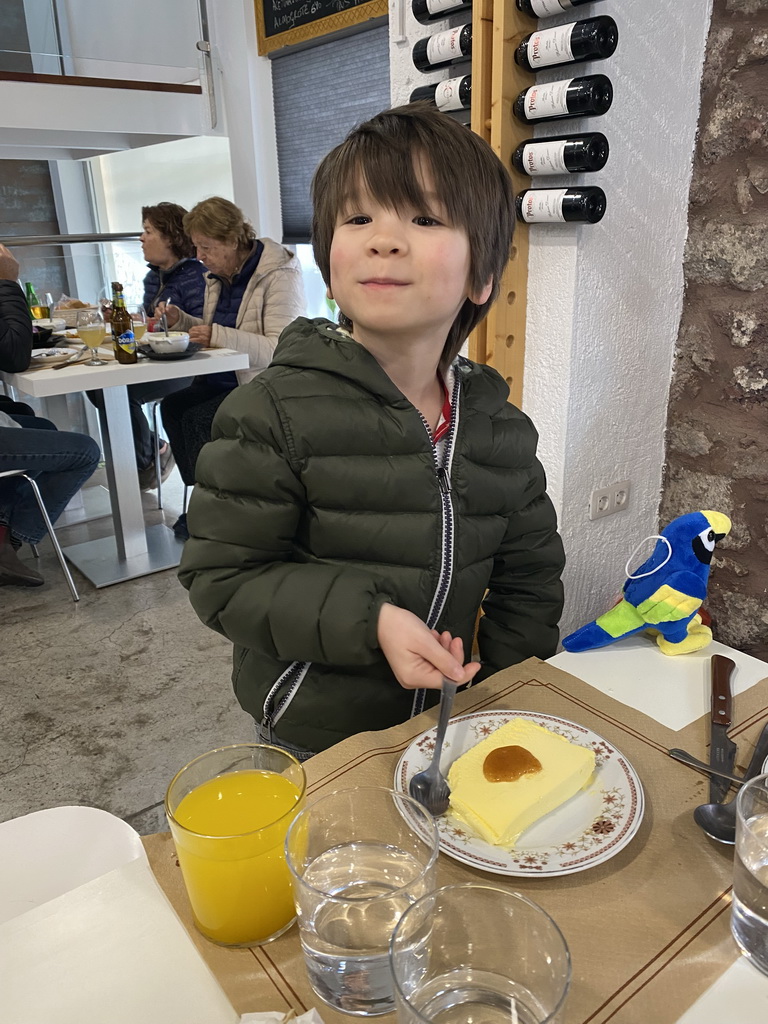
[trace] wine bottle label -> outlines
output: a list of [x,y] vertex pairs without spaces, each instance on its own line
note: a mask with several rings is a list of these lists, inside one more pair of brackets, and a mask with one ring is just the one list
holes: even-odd
[[426,0],[427,11],[432,15],[444,12],[448,12],[457,7],[461,6],[463,0]]
[[136,349],[136,345],[134,333],[130,330],[129,330],[122,333],[117,339],[118,344],[125,352],[134,353]]
[[564,222],[565,218],[563,214],[563,201],[568,189],[539,189],[526,192],[522,201],[522,217],[527,222],[546,223],[553,222]]
[[522,160],[525,171],[529,176],[546,175],[551,175],[568,171],[564,158],[566,142],[544,142],[529,144],[523,147]]
[[435,90],[435,102],[438,108],[442,111],[458,110],[463,108],[460,98],[460,85],[463,77],[458,77],[438,83]]
[[462,57],[460,38],[464,26],[454,28],[436,33],[428,39],[426,56],[429,63],[434,65]]
[[567,92],[572,80],[568,79],[547,84],[533,86],[526,91],[524,102],[524,111],[527,118],[536,119],[550,117],[568,113],[567,100]]
[[567,62],[573,59],[571,38],[576,24],[570,24],[533,33],[528,41],[526,53],[528,61],[532,68],[545,67]]
[[539,17],[547,17],[562,13],[564,9],[571,6],[569,0],[539,0],[531,0],[531,6],[534,13]]

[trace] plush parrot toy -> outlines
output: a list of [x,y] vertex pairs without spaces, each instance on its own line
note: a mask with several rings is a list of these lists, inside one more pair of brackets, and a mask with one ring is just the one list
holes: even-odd
[[606,613],[564,638],[563,645],[567,651],[579,652],[608,645],[615,641],[644,630],[656,633],[656,642],[663,653],[673,655],[700,650],[712,641],[712,632],[697,613],[706,596],[710,565],[716,543],[729,533],[732,521],[724,514],[714,511],[699,511],[678,517],[663,530],[651,555],[626,581],[623,588],[623,599]]

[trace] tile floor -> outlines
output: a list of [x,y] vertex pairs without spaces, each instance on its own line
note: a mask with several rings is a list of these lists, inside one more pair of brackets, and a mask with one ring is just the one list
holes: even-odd
[[[103,808],[129,821],[142,834],[166,829],[162,803],[167,782],[189,759],[216,746],[253,739],[253,723],[236,702],[230,683],[230,644],[199,622],[173,569],[98,590],[75,571],[73,575],[82,600],[74,604],[49,540],[40,544],[39,568],[47,582],[39,588],[0,587],[0,821],[53,805],[84,804]],[[165,510],[157,511],[154,491],[143,494],[146,522],[173,524],[182,507],[182,484],[175,470],[164,487]],[[111,519],[99,519],[89,523],[64,527],[56,532],[64,545],[110,533]],[[98,471],[86,492],[86,505],[98,504],[103,474]],[[22,558],[34,560],[30,548],[23,548]]]

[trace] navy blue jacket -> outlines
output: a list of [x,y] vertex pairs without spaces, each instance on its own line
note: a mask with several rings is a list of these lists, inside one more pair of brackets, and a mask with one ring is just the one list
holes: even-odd
[[193,316],[198,317],[202,315],[205,289],[205,280],[206,268],[201,262],[193,258],[186,258],[181,260],[168,270],[163,270],[150,264],[150,269],[144,280],[144,296],[143,303],[146,314],[151,316],[157,303],[170,300],[172,304]]

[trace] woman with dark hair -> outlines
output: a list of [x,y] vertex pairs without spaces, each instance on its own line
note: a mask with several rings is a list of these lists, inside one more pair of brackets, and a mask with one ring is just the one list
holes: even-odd
[[[184,229],[183,220],[187,212],[182,206],[168,201],[142,208],[143,229],[140,239],[149,270],[144,279],[143,305],[147,315],[152,317],[158,304],[170,302],[192,316],[202,315],[206,267],[195,258],[195,248]],[[143,405],[161,399],[190,385],[190,378],[132,384],[127,388],[140,489],[154,489],[158,483],[155,465],[155,437],[144,414]],[[174,461],[168,441],[160,440],[161,482],[165,480],[174,468]],[[102,393],[97,391],[87,393],[97,407],[101,407]]]
[[142,207],[143,232],[140,239],[149,270],[144,280],[144,309],[148,316],[152,316],[159,301],[170,302],[195,317],[202,315],[205,286],[204,276],[206,269],[195,257],[195,249],[183,226],[183,219],[187,211],[176,203],[163,202],[156,205]]

